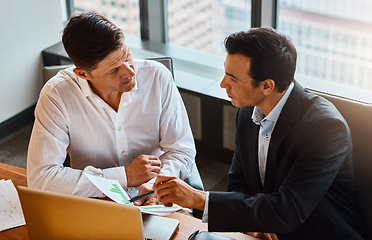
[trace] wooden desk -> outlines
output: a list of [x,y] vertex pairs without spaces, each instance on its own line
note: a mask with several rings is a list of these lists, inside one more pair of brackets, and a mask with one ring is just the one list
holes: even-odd
[[[27,186],[26,175],[26,169],[21,168],[1,163],[0,164],[0,179],[7,179],[5,180],[11,179],[15,186]],[[8,240],[13,239],[25,240],[29,240],[29,238],[28,231],[26,226],[22,226],[18,227],[7,230],[0,232],[0,239]]]
[[[201,220],[195,218],[187,215],[176,212],[166,217],[177,219],[181,222],[180,223],[179,227],[173,238],[175,240],[186,240],[194,231],[198,230],[203,231],[207,230],[207,224],[201,222]],[[26,173],[26,169],[21,168],[12,166],[6,164],[0,163],[0,179],[11,179],[15,186],[27,186]],[[30,239],[28,233],[27,226],[22,226],[0,232],[0,239],[8,240],[12,239],[28,240]],[[248,240],[252,240],[257,239],[241,233],[222,233],[222,235],[228,236],[237,239]]]

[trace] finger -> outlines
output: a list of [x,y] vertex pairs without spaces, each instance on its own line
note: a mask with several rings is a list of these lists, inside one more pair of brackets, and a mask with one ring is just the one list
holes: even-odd
[[171,183],[167,181],[168,182],[161,182],[157,184],[156,183],[155,181],[154,187],[155,191],[160,192],[162,194],[166,195],[165,193],[169,194],[173,189],[174,191],[174,188]]
[[172,207],[173,205],[174,204],[170,202],[162,205],[166,206],[164,207]]
[[264,234],[264,239],[271,240],[277,240],[276,235],[272,233],[264,233],[263,236]]
[[139,206],[143,205],[146,199],[147,198],[143,198],[138,200],[132,203],[135,204],[133,205]]
[[172,189],[167,188],[163,188],[156,192],[157,200],[165,206],[170,207],[173,205],[173,196]]
[[158,175],[156,179],[154,186],[155,184],[155,186],[164,184],[165,183],[171,179],[171,177],[166,176],[162,175]]
[[156,166],[160,167],[162,164],[163,163],[159,160],[151,160],[150,158],[149,162],[151,166]]
[[244,234],[246,234],[253,237],[257,237],[257,232],[247,232]]
[[154,205],[158,204],[158,202],[156,198],[152,197],[150,198],[149,198],[142,204],[145,205]]
[[270,233],[262,233],[261,237],[266,240],[275,240],[272,238],[272,234]]
[[265,239],[269,240],[273,240],[272,236],[270,235],[272,234],[266,233],[264,234],[265,238]]
[[150,180],[157,177],[159,173],[155,172],[149,172],[148,175],[149,179],[147,180]]
[[152,166],[151,168],[151,172],[159,174],[161,170],[162,169],[158,166]]
[[149,155],[148,158],[150,160],[156,160],[160,161],[157,156],[151,155]]
[[167,195],[159,199],[159,203],[160,201],[164,206],[168,207],[172,207],[173,205],[172,201],[170,201],[169,196],[170,195]]
[[142,205],[141,200],[140,202],[139,200],[132,203],[136,206],[141,206]]
[[154,191],[156,196],[159,201],[160,201],[160,199],[165,197],[165,196],[169,195],[169,189],[167,188],[165,188],[161,185],[158,186],[160,187],[156,187],[155,185],[155,189]]
[[[134,205],[139,206],[143,205],[147,205],[146,202],[150,199],[152,199],[156,197],[154,196],[156,195],[152,194],[146,197],[144,197],[134,202]],[[140,193],[139,195],[141,195]]]

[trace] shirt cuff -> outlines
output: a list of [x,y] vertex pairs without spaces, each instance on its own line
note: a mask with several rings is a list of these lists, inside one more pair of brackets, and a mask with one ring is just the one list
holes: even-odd
[[[93,197],[97,197],[101,198],[105,197],[105,194],[96,187],[83,173],[79,181],[78,186],[81,186],[78,188],[74,189],[73,193],[71,194],[75,195],[79,195]],[[103,174],[102,169],[99,169],[92,166],[88,166],[84,168],[83,172],[94,176],[103,177]],[[86,194],[81,194],[82,191],[87,191],[90,193]]]
[[123,188],[127,188],[127,179],[125,170],[124,166],[119,166],[121,167],[116,167],[104,169],[102,170],[103,172],[103,177],[107,179],[113,179],[118,180],[118,181]]
[[202,218],[202,222],[205,223],[209,222],[208,221],[208,213],[209,197],[209,192],[207,192],[205,203],[204,210]]
[[153,178],[149,180],[148,180],[147,184],[148,183],[154,184],[156,180],[156,176],[155,178]]

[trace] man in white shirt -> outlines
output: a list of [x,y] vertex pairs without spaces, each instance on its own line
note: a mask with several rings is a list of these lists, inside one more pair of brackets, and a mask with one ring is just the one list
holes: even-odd
[[[179,93],[168,69],[158,62],[133,59],[129,49],[125,42],[122,30],[100,15],[93,13],[87,13],[72,17],[64,30],[62,40],[67,53],[75,66],[62,71],[46,83],[41,92],[35,111],[35,121],[29,146],[27,165],[28,186],[32,187],[89,197],[103,197],[102,193],[85,177],[84,172],[106,178],[115,179],[126,189],[131,197],[150,190],[157,175],[177,176],[183,179],[189,177],[194,163],[195,147],[186,111]],[[64,164],[67,154],[70,158],[70,167],[65,167]],[[149,196],[145,204],[151,204],[155,199]]]

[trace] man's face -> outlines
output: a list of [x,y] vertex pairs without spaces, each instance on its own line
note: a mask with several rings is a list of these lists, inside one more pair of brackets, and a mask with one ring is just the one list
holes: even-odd
[[253,79],[249,76],[251,63],[251,58],[245,56],[240,54],[227,54],[224,66],[225,68],[225,75],[221,82],[220,86],[226,89],[227,94],[230,99],[231,97],[231,102],[234,106],[238,107],[255,106],[260,106],[265,97],[262,91],[262,83],[259,83],[258,87],[254,87],[253,83]]
[[95,69],[88,74],[86,79],[90,82],[92,89],[101,93],[120,92],[129,92],[134,88],[135,84],[135,73],[133,59],[128,47],[123,40],[123,43],[121,47],[107,56],[100,62],[97,65]]

